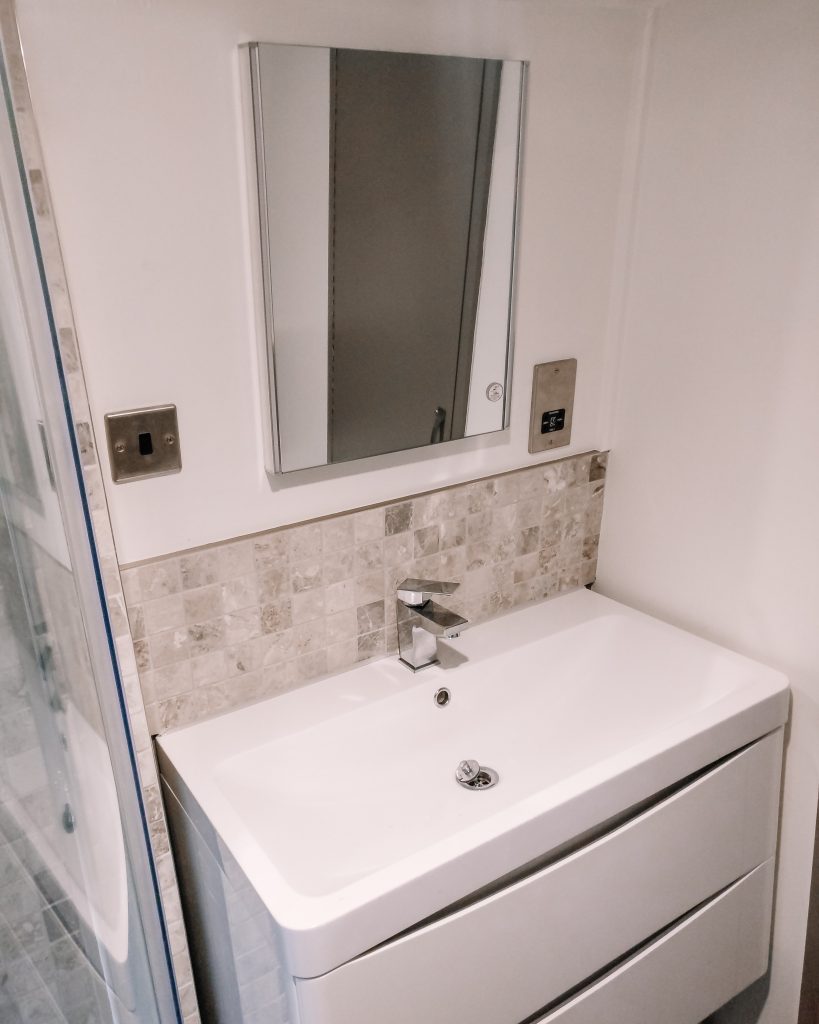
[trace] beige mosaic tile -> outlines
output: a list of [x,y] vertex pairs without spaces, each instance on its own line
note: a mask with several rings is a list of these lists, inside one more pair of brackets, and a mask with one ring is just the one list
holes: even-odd
[[397,647],[395,587],[406,575],[453,580],[461,584],[450,604],[473,623],[508,608],[592,582],[595,574],[606,467],[606,453],[589,453],[429,493],[122,568],[129,619],[141,636],[135,644],[149,731],[156,734],[262,699],[364,660],[394,654]]

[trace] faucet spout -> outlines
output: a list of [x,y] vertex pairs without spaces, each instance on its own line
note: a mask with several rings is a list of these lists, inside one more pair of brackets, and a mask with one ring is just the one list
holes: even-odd
[[448,595],[454,592],[460,584],[431,580],[405,579],[397,588],[397,619],[400,660],[413,671],[438,663],[437,648],[437,637],[452,639],[457,637],[468,623],[466,619],[432,600],[433,596]]
[[411,608],[413,612],[424,620],[421,625],[432,634],[447,639],[453,639],[458,637],[463,627],[468,624],[468,620],[429,599],[425,604]]

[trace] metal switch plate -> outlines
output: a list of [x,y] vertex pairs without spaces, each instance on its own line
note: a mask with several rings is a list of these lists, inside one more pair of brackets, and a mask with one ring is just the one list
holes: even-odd
[[176,408],[174,404],[106,414],[105,421],[109,455],[113,480],[118,483],[140,478],[179,472],[181,468],[181,457]]
[[534,366],[529,442],[529,450],[531,454],[570,444],[577,365],[577,359],[564,359]]

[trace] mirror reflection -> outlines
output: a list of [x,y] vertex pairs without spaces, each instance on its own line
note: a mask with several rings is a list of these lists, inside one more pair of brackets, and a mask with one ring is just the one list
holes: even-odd
[[523,65],[519,62],[252,43],[248,48],[261,231],[267,354],[270,382],[273,469],[282,472],[353,460],[503,429],[508,424],[512,278]]

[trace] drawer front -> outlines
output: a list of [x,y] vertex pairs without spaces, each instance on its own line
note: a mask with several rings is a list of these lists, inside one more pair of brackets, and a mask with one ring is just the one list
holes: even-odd
[[517,1024],[700,903],[772,857],[775,846],[783,731],[779,729],[687,786],[601,838],[536,873],[453,914],[384,945],[320,977],[296,980],[302,1024],[359,1024],[363,1020],[377,1020],[386,1024],[461,1024]]
[[770,859],[628,961],[564,1005],[539,1020],[539,1024],[656,1024],[696,1024],[764,974],[768,965],[774,862]]

